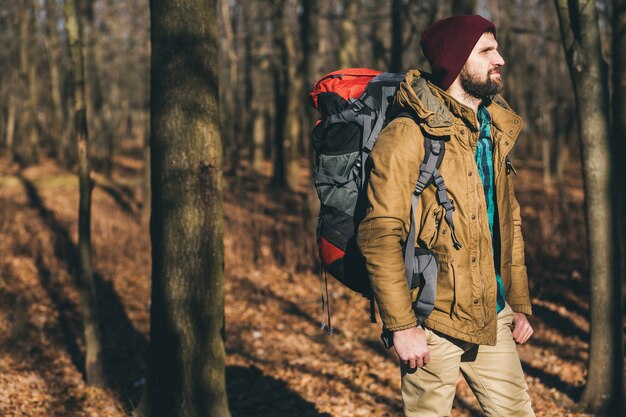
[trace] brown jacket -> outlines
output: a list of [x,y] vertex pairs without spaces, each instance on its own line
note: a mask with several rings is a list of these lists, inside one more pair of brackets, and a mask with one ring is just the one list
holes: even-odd
[[[424,324],[430,328],[459,339],[479,344],[496,344],[496,283],[493,250],[482,183],[475,162],[475,152],[479,131],[474,111],[458,102],[422,77],[419,71],[410,71],[398,91],[394,104],[397,109],[410,109],[417,114],[423,129],[435,136],[450,136],[440,170],[455,206],[454,219],[456,234],[463,246],[457,251],[453,246],[449,228],[443,217],[445,211],[437,204],[434,186],[428,187],[421,196],[415,218],[417,227],[416,246],[431,248],[439,258],[435,308]],[[371,156],[372,167],[368,191],[370,207],[359,228],[358,244],[366,260],[371,282],[385,327],[392,331],[410,328],[417,325],[411,304],[417,295],[417,289],[410,294],[405,280],[402,246],[408,235],[411,198],[424,154],[423,135],[419,125],[410,118],[395,118],[380,134]],[[526,272],[519,206],[514,196],[511,175],[507,172],[505,159],[514,145],[522,126],[522,119],[497,95],[488,106],[492,119],[492,137],[494,144],[495,197],[497,210],[494,234],[500,237],[500,271],[505,288],[507,301],[515,311],[530,315],[531,311]]]

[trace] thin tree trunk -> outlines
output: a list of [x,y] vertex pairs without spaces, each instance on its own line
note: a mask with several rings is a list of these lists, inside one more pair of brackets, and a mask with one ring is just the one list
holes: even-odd
[[151,238],[153,250],[152,291],[149,369],[144,404],[147,415],[151,417],[229,417],[225,380],[223,264],[224,266],[222,150],[220,134],[217,17],[217,0],[150,0],[152,49],[150,106],[151,114],[152,213],[151,222]]
[[74,115],[78,162],[79,188],[79,257],[80,271],[78,279],[78,285],[83,322],[86,347],[86,362],[87,384],[104,386],[104,376],[102,366],[102,348],[94,281],[92,272],[90,223],[91,217],[91,194],[92,188],[88,152],[88,136],[84,84],[84,74],[82,48],[82,36],[74,0],[65,0],[65,12],[67,36],[71,59],[74,84]]
[[600,53],[600,40],[595,2],[583,2],[575,0],[555,0],[560,23],[562,39],[572,78],[577,105],[583,162],[591,281],[591,326],[590,349],[587,382],[581,403],[586,410],[596,414],[622,415],[624,387],[623,374],[623,329],[621,305],[622,290],[619,269],[619,252],[618,235],[616,231],[615,190],[612,178],[613,171],[610,150],[608,75]]
[[257,2],[253,2],[244,9],[247,30],[245,39],[246,59],[245,81],[246,87],[246,104],[249,114],[248,121],[249,161],[249,168],[254,172],[260,172],[264,156],[263,150],[266,136],[266,130],[264,114],[267,98],[267,86],[259,81],[268,75],[269,68],[268,51],[264,36],[259,36],[255,30],[257,20],[262,22],[266,19],[265,11]]
[[[618,170],[617,176],[618,180],[617,189],[622,190],[626,189],[626,149],[626,0],[613,0],[613,119],[614,123],[613,150],[612,154]],[[620,211],[620,226],[621,236],[622,282],[626,284],[626,197],[623,192],[618,192]]]
[[[301,0],[302,12],[300,22],[300,38],[302,47],[301,72],[303,79],[303,87],[307,90],[303,92],[307,95],[315,79],[319,76],[319,56],[318,49],[320,34],[319,28],[320,24],[320,7],[319,0]],[[310,132],[313,126],[316,115],[315,109],[309,105],[305,105],[302,128],[305,154],[310,154],[311,150],[310,141]]]
[[287,69],[284,90],[286,94],[287,106],[287,112],[285,124],[285,138],[283,142],[285,159],[285,163],[286,183],[290,190],[296,190],[298,185],[299,155],[299,148],[301,136],[302,125],[301,121],[303,100],[302,87],[302,79],[299,73],[299,67],[296,55],[296,49],[294,37],[289,28],[289,24],[285,15],[283,15],[281,26],[283,35],[281,37],[284,43],[284,60],[283,64]]
[[95,24],[95,4],[96,0],[81,0],[78,4],[82,6],[81,17],[81,23],[84,29],[84,39],[83,48],[84,52],[86,92],[87,115],[91,134],[92,151],[96,159],[96,169],[103,168],[107,176],[111,176],[109,170],[112,165],[110,161],[113,155],[107,155],[106,137],[104,131],[104,122],[103,114],[104,96],[101,83],[100,66],[98,61],[99,51],[98,53],[99,44]]
[[144,161],[143,180],[143,196],[142,219],[145,224],[149,224],[151,212],[151,160],[150,156],[151,152],[150,145],[150,114],[146,112],[145,119],[143,122],[144,126],[143,141],[143,157]]
[[[306,87],[310,88],[317,77],[321,76],[319,69],[319,47],[320,29],[320,0],[302,0],[301,39],[303,54],[301,64]],[[304,216],[308,233],[306,243],[307,251],[312,262],[312,267],[316,267],[318,257],[316,239],[317,217],[320,205],[314,185],[313,170],[309,168],[308,185],[306,195],[306,202],[304,206]],[[306,104],[303,128],[303,139],[305,143],[305,153],[308,157],[310,168],[314,165],[316,157],[311,142],[311,133],[317,113],[313,106]]]
[[256,2],[252,2],[242,9],[244,25],[246,29],[243,44],[244,66],[243,64],[244,83],[242,104],[245,115],[242,121],[242,129],[244,137],[243,143],[247,146],[248,166],[248,170],[252,169],[253,154],[254,146],[254,96],[256,92],[254,81],[256,72],[256,61],[254,44],[254,40],[257,34],[255,22],[258,18],[258,10]]
[[46,0],[45,4],[47,23],[47,42],[49,53],[49,67],[51,80],[50,87],[50,93],[52,100],[53,107],[52,116],[52,130],[51,135],[54,141],[55,153],[56,158],[62,165],[66,165],[65,154],[65,149],[67,145],[67,140],[64,133],[63,124],[64,117],[62,93],[61,80],[60,57],[60,45],[57,22],[57,15],[56,2],[53,0]]
[[353,67],[357,65],[358,61],[358,48],[356,22],[357,2],[353,0],[343,0],[343,16],[340,29],[340,43],[338,53],[339,68]]
[[401,72],[403,69],[402,61],[403,47],[403,4],[402,0],[392,0],[391,3],[392,37],[391,46],[391,59],[390,72]]
[[559,112],[559,107],[555,106],[553,113],[553,119],[555,122],[554,134],[558,137],[556,139],[557,147],[555,170],[555,174],[562,220],[562,229],[566,231],[570,229],[571,225],[571,217],[569,211],[569,197],[566,192],[565,183],[565,171],[569,158],[571,142],[570,138],[573,131],[572,123],[566,123],[565,132],[561,131],[562,124],[558,123],[562,112]]
[[288,69],[285,64],[287,60],[287,55],[286,44],[283,37],[284,33],[283,29],[284,9],[285,0],[275,0],[272,2],[273,10],[272,24],[273,28],[273,46],[272,69],[274,80],[274,97],[275,115],[274,119],[275,123],[274,136],[274,156],[272,185],[279,187],[283,187],[286,183],[286,179],[285,134],[287,117],[286,117],[288,101],[287,94],[288,82],[289,78]]
[[36,54],[34,49],[36,44],[34,39],[35,27],[34,5],[31,0],[20,0],[19,14],[20,28],[20,78],[23,89],[25,108],[23,112],[23,122],[20,127],[21,136],[27,139],[26,143],[22,142],[20,147],[21,151],[19,154],[21,162],[28,165],[38,162],[39,142],[37,127],[36,113],[37,89],[36,66],[33,61]]
[[220,96],[223,104],[222,113],[222,121],[224,141],[227,145],[228,154],[230,165],[230,173],[236,175],[239,162],[239,150],[238,138],[236,137],[237,119],[240,116],[236,114],[236,100],[238,88],[237,75],[238,77],[238,63],[235,38],[231,13],[231,8],[229,0],[218,0],[222,30],[224,36],[222,40],[222,55],[227,64],[226,78],[223,84]]
[[476,13],[476,0],[452,0],[452,15],[472,15]]
[[15,99],[11,94],[8,100],[8,104],[6,134],[6,146],[9,157],[9,162],[12,163],[15,161],[15,157],[14,140],[15,135],[16,115],[16,110]]
[[35,3],[30,3],[30,23],[29,25],[31,33],[28,50],[28,103],[30,116],[28,158],[29,162],[35,164],[39,162],[40,143],[37,118],[38,90],[38,82],[36,57],[38,57],[35,33],[36,35]]

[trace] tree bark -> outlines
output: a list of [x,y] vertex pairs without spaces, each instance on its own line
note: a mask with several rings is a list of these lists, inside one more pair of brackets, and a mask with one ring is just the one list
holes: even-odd
[[74,0],[65,0],[64,10],[66,21],[67,36],[70,53],[74,86],[74,115],[78,162],[79,188],[79,208],[78,213],[79,221],[79,257],[80,271],[78,279],[78,285],[83,322],[86,347],[86,364],[87,384],[104,386],[104,376],[102,368],[102,348],[94,281],[93,277],[91,257],[91,235],[90,231],[92,183],[90,177],[90,169],[88,151],[88,135],[85,100],[83,56],[82,49],[82,34],[76,12],[76,5]]
[[36,65],[34,61],[36,54],[35,29],[35,14],[34,5],[31,0],[20,0],[19,14],[20,26],[20,77],[22,82],[25,105],[23,122],[20,131],[21,135],[27,138],[27,143],[22,143],[20,155],[21,162],[26,165],[37,163],[39,159],[39,137],[37,129],[37,116],[36,112],[37,98],[37,84]]
[[402,0],[391,0],[391,7],[392,31],[391,59],[390,72],[401,72],[403,68],[402,62],[403,46],[403,4]]
[[591,282],[591,326],[590,349],[587,382],[581,403],[585,409],[595,414],[622,415],[624,386],[623,375],[623,329],[621,305],[622,291],[619,269],[619,248],[616,230],[615,191],[611,154],[609,120],[608,74],[600,53],[600,40],[595,2],[574,0],[555,0],[560,23],[562,39],[574,88],[576,99],[582,150],[590,266]]
[[[613,150],[615,165],[618,169],[618,179],[617,190],[624,190],[626,186],[626,167],[624,163],[626,159],[626,0],[613,0],[613,119],[614,123]],[[622,266],[621,264],[622,283],[626,283],[626,197],[623,192],[618,192],[619,206],[621,252]]]
[[220,96],[223,104],[221,112],[224,142],[228,144],[227,149],[230,165],[230,173],[236,175],[239,162],[239,148],[238,139],[236,133],[239,115],[236,111],[236,100],[238,88],[238,59],[232,18],[231,17],[231,8],[229,0],[218,0],[219,10],[223,36],[221,40],[222,44],[222,59],[226,62],[225,81],[222,85]]
[[265,22],[268,17],[266,8],[261,7],[258,2],[253,2],[245,9],[247,26],[246,41],[246,48],[247,62],[251,66],[246,71],[246,82],[248,93],[248,98],[247,102],[250,107],[250,145],[249,162],[251,170],[257,173],[261,171],[264,158],[264,148],[269,127],[265,122],[265,116],[271,91],[268,84],[261,81],[269,76],[270,67],[269,50],[269,42],[265,34],[264,25],[262,24],[261,33],[255,32],[255,21]]
[[355,22],[357,9],[357,2],[353,0],[343,0],[343,16],[340,29],[340,43],[338,53],[338,62],[340,68],[355,67],[358,63],[358,54],[357,31]]
[[96,169],[102,168],[107,176],[110,177],[112,170],[112,163],[113,155],[109,153],[110,146],[106,143],[108,139],[105,130],[105,124],[103,108],[105,99],[102,86],[101,67],[99,60],[99,53],[98,49],[100,45],[95,23],[95,0],[82,0],[79,4],[81,7],[81,23],[84,30],[84,46],[83,44],[84,53],[85,73],[87,113],[91,136],[92,150],[95,157]]
[[217,16],[217,0],[150,0],[152,49],[150,106],[151,112],[152,215],[151,219],[152,263],[152,291],[149,369],[144,401],[145,412],[151,417],[229,417],[225,380],[223,268],[224,264],[222,150],[220,133]]
[[288,69],[285,64],[287,60],[287,55],[286,44],[283,38],[283,30],[284,8],[285,0],[275,0],[272,2],[273,12],[272,22],[273,32],[273,46],[272,69],[274,85],[275,128],[274,129],[274,153],[272,185],[279,187],[285,186],[286,182],[286,176],[285,138],[287,105],[288,105],[287,91],[289,78]]
[[55,155],[60,164],[66,166],[66,154],[67,140],[63,126],[64,116],[64,103],[61,84],[60,51],[60,45],[57,22],[57,13],[56,2],[53,0],[46,0],[45,3],[47,26],[46,25],[47,43],[49,54],[49,67],[51,80],[50,87],[50,93],[52,100],[53,107],[52,112],[52,129],[51,136],[54,142]]
[[[319,75],[319,56],[318,49],[320,34],[320,7],[319,0],[301,0],[302,12],[300,20],[300,35],[302,48],[301,73],[304,80],[303,85],[306,90],[302,93],[308,94],[310,88],[315,80]],[[302,128],[305,147],[305,151],[308,155],[311,149],[310,142],[310,132],[313,126],[316,115],[315,110],[311,105],[305,105],[304,120]]]
[[8,103],[6,130],[6,146],[9,158],[9,163],[13,163],[15,160],[14,137],[15,137],[16,113],[16,109],[15,98],[9,94]]
[[285,137],[283,142],[285,158],[285,162],[286,184],[290,190],[296,190],[298,185],[299,155],[299,151],[302,128],[302,111],[303,105],[302,82],[302,78],[298,72],[301,67],[298,63],[294,36],[289,27],[289,22],[284,14],[281,23],[282,40],[284,47],[283,65],[287,68],[284,90],[286,94],[287,106],[287,111],[285,125]]
[[476,0],[452,0],[452,15],[472,15],[476,13]]

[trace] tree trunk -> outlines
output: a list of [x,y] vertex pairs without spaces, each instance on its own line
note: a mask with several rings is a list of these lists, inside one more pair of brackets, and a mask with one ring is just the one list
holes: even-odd
[[55,155],[60,164],[65,166],[66,162],[66,154],[67,140],[63,126],[64,116],[64,102],[62,96],[61,78],[60,57],[60,46],[57,21],[57,13],[56,2],[53,0],[46,0],[45,4],[47,24],[46,30],[47,34],[47,42],[49,54],[49,67],[51,80],[50,87],[50,93],[52,100],[53,107],[52,114],[52,130],[50,135],[54,142]]
[[143,158],[144,162],[143,179],[143,194],[142,217],[143,224],[149,224],[151,212],[151,163],[150,152],[151,154],[150,145],[150,114],[146,113],[143,123],[144,127],[143,134]]
[[65,12],[67,36],[71,60],[74,85],[74,116],[78,160],[79,190],[79,254],[80,271],[78,281],[78,285],[83,322],[86,347],[86,362],[87,384],[104,386],[104,376],[102,368],[102,358],[101,337],[91,259],[90,221],[91,217],[91,194],[92,188],[88,152],[88,136],[85,101],[83,57],[82,52],[82,37],[74,0],[65,0]]
[[6,130],[6,146],[9,158],[9,162],[13,163],[15,159],[14,139],[15,135],[16,109],[15,99],[11,94],[8,99],[8,104]]
[[109,177],[111,172],[113,155],[109,155],[104,128],[103,108],[104,100],[100,70],[100,66],[98,61],[99,51],[99,40],[96,29],[95,22],[95,9],[94,5],[96,0],[81,0],[78,4],[82,7],[81,14],[81,22],[84,28],[84,51],[87,113],[91,135],[92,151],[95,157],[96,169],[103,168],[106,175]]
[[274,119],[275,123],[274,136],[274,156],[272,185],[282,187],[286,184],[286,172],[285,167],[286,163],[285,150],[285,133],[287,117],[287,106],[288,102],[287,93],[289,75],[285,63],[287,60],[287,55],[286,44],[283,37],[284,33],[283,29],[284,9],[285,0],[275,0],[272,2],[273,12],[272,22],[273,32],[273,45],[272,70],[274,81],[274,97],[275,115]]
[[150,0],[152,49],[150,106],[151,112],[152,215],[151,219],[152,265],[152,291],[149,369],[144,401],[145,410],[150,417],[229,417],[225,380],[223,264],[224,266],[222,150],[220,134],[217,17],[217,0]]
[[227,149],[229,161],[229,173],[236,175],[239,162],[239,144],[236,136],[237,120],[239,116],[236,111],[236,100],[238,88],[237,78],[238,74],[238,62],[236,50],[236,45],[231,14],[231,8],[229,0],[218,0],[223,37],[221,40],[222,46],[222,58],[225,63],[226,68],[224,81],[221,85],[220,98],[223,104],[221,112],[224,142],[228,145]]
[[39,139],[37,129],[37,117],[36,113],[37,97],[37,86],[36,65],[34,61],[36,54],[35,29],[35,15],[34,6],[31,0],[20,0],[19,14],[20,26],[20,47],[19,51],[20,59],[20,76],[24,98],[25,106],[23,113],[23,123],[21,123],[20,135],[27,139],[26,143],[22,142],[20,148],[19,156],[22,163],[28,165],[38,162],[39,150]]
[[[320,27],[320,0],[302,0],[301,39],[303,53],[302,62],[302,71],[307,89],[311,88],[313,83],[319,76],[319,49]],[[318,258],[317,253],[316,231],[317,227],[317,217],[320,205],[314,185],[312,170],[316,157],[311,142],[311,132],[314,125],[314,121],[318,115],[315,109],[307,102],[303,126],[303,139],[305,143],[305,152],[309,160],[309,168],[308,185],[306,195],[306,202],[304,206],[304,216],[307,232],[306,247],[313,266]]]
[[452,15],[472,15],[476,13],[476,0],[452,0]]
[[290,190],[296,190],[298,185],[299,155],[299,148],[301,136],[302,125],[301,121],[302,115],[303,96],[302,91],[302,78],[299,73],[299,68],[294,37],[290,30],[287,18],[284,13],[281,24],[282,40],[284,47],[283,65],[287,70],[286,72],[287,78],[283,80],[287,103],[287,111],[285,125],[285,138],[283,142],[285,159],[285,163],[286,183]]
[[597,14],[594,2],[582,2],[574,0],[555,0],[560,23],[562,38],[576,97],[583,162],[583,176],[584,180],[591,281],[591,330],[588,374],[586,387],[581,402],[584,408],[595,414],[622,415],[621,411],[624,388],[623,379],[623,329],[621,305],[622,290],[618,264],[619,256],[618,236],[616,232],[615,193],[610,147],[608,76],[601,54]]
[[[306,90],[302,92],[307,95],[315,79],[319,76],[319,55],[318,51],[320,34],[319,28],[320,24],[320,7],[319,0],[301,0],[302,12],[300,22],[300,36],[302,48],[301,73],[304,80],[303,85]],[[306,103],[302,127],[305,154],[310,154],[311,150],[310,141],[310,132],[313,127],[316,116],[316,112],[314,108]]]
[[391,59],[390,72],[401,72],[403,69],[402,61],[403,47],[403,9],[402,0],[392,0],[391,3],[392,37],[391,54]]
[[[613,140],[613,153],[615,165],[618,169],[618,179],[617,190],[624,190],[626,186],[626,167],[624,163],[626,159],[626,0],[613,0],[613,12],[614,16],[613,25],[613,119],[614,123]],[[620,232],[622,268],[622,282],[626,283],[626,197],[623,192],[618,192],[619,204]]]
[[249,164],[252,171],[257,173],[261,171],[264,158],[264,150],[268,127],[265,122],[264,114],[268,106],[268,99],[271,95],[267,83],[260,82],[269,75],[270,67],[268,44],[263,26],[261,35],[257,35],[254,31],[256,21],[264,22],[267,18],[267,11],[256,2],[252,2],[245,10],[247,22],[246,45],[247,62],[251,66],[246,72],[246,82],[248,93],[246,101],[250,107],[250,143]]
[[338,62],[340,68],[355,67],[358,63],[358,54],[357,31],[355,22],[357,9],[357,2],[353,0],[343,0],[343,17],[341,23],[339,38],[340,38],[340,43],[338,53]]

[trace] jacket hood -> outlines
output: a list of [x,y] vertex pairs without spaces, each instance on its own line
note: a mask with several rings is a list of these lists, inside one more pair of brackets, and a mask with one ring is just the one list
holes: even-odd
[[454,117],[442,97],[445,93],[429,81],[428,82],[429,74],[420,72],[419,70],[412,70],[406,73],[405,79],[400,85],[394,98],[394,113],[397,114],[406,111],[417,117],[422,122],[421,126],[431,134],[437,136],[449,135],[452,131]]
[[[406,75],[404,80],[400,85],[394,99],[394,115],[406,110],[422,121],[421,127],[433,136],[442,136],[451,134],[455,118],[461,118],[475,130],[478,130],[475,112],[467,106],[460,103],[430,81],[431,75],[417,70],[410,70]],[[515,137],[521,128],[521,118],[514,113],[500,94],[491,97],[487,106],[492,115],[494,124],[500,125],[501,130],[509,131],[508,125],[514,122],[514,127],[509,134]]]

